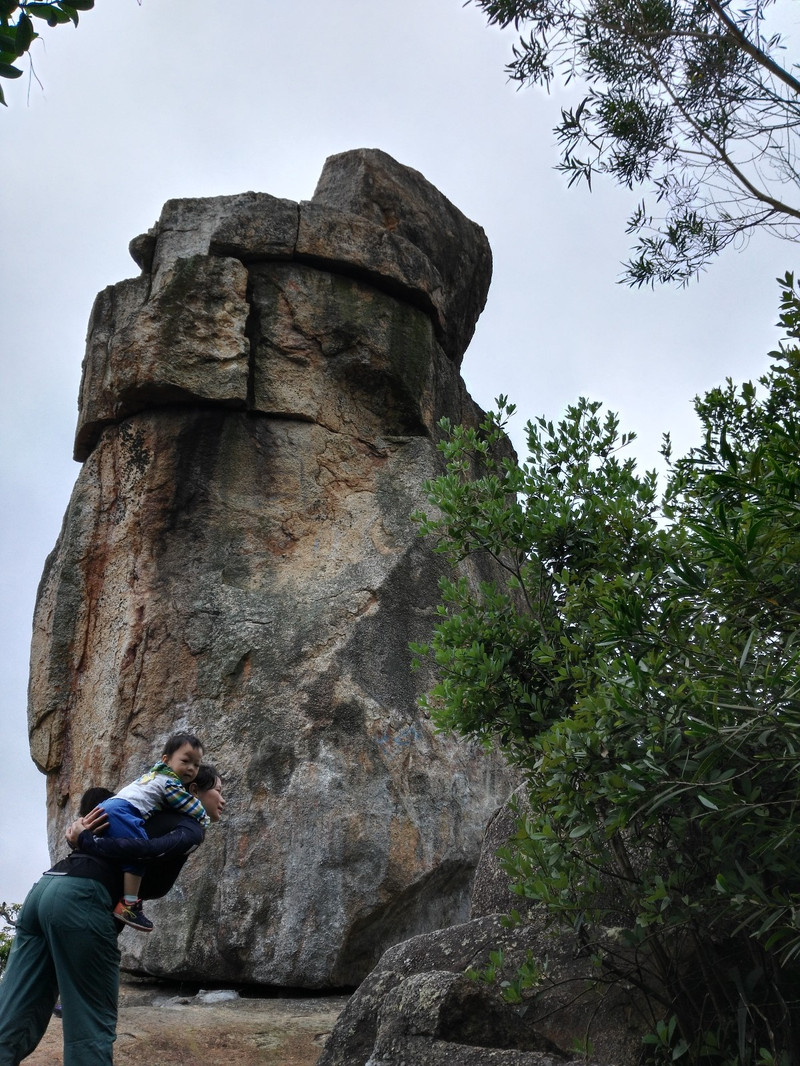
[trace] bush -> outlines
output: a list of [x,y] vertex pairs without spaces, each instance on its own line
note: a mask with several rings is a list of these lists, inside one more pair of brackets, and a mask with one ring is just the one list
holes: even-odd
[[[606,978],[638,985],[649,999],[654,1030],[645,1050],[651,1061],[791,1064],[800,1058],[800,845],[797,786],[800,745],[800,303],[791,274],[782,282],[782,316],[788,337],[759,386],[728,384],[696,402],[704,443],[676,462],[665,439],[668,483],[659,500],[655,473],[638,474],[634,461],[618,454],[632,438],[620,435],[615,415],[600,418],[600,405],[581,399],[556,426],[542,418],[527,426],[529,457],[522,465],[499,455],[505,426],[514,409],[503,397],[478,431],[442,423],[447,472],[425,486],[437,512],[416,518],[453,562],[486,551],[502,563],[507,581],[472,589],[463,579],[446,580],[433,641],[414,650],[437,660],[441,679],[425,702],[438,726],[500,747],[524,773],[531,804],[505,857],[520,896],[542,903],[601,962]],[[606,935],[609,922],[624,932]]]
[[0,977],[3,974],[14,937],[14,925],[21,905],[17,904],[8,905],[4,901],[0,906],[0,920],[5,924],[0,929]]

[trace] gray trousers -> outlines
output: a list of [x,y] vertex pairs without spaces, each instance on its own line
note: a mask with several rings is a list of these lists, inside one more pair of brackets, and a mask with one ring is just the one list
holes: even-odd
[[60,993],[62,1005],[62,1024],[64,1043],[64,1066],[112,1066],[113,1044],[116,1034],[120,955],[110,897],[101,883],[90,879],[45,875],[32,887],[19,914],[14,941],[0,985],[0,1066],[16,1066],[36,1048],[52,1018],[53,1008]]

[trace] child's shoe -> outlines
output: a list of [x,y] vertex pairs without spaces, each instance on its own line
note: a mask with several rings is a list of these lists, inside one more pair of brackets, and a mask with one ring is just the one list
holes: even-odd
[[127,903],[124,899],[121,899],[114,908],[114,916],[124,923],[138,930],[148,932],[152,931],[154,927],[152,922],[147,918],[143,912],[141,899],[132,904]]

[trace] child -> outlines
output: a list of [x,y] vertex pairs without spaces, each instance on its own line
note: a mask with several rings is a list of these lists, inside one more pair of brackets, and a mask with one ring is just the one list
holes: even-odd
[[[146,837],[144,822],[154,811],[169,808],[193,816],[205,829],[211,822],[203,806],[185,787],[196,779],[203,755],[203,746],[195,735],[179,732],[167,740],[161,760],[134,782],[100,804],[108,817],[108,837]],[[143,871],[141,866],[124,868],[124,895],[114,908],[114,915],[126,924],[142,931],[151,932],[154,924],[144,915],[139,894]]]

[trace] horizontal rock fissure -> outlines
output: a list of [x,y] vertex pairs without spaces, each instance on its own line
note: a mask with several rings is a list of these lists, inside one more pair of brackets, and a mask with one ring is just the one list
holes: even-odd
[[406,286],[388,277],[350,263],[307,255],[294,255],[291,260],[300,264],[313,267],[322,271],[370,285],[377,290],[412,306],[425,313],[431,320],[437,338],[440,342],[443,336],[435,307],[421,290]]

